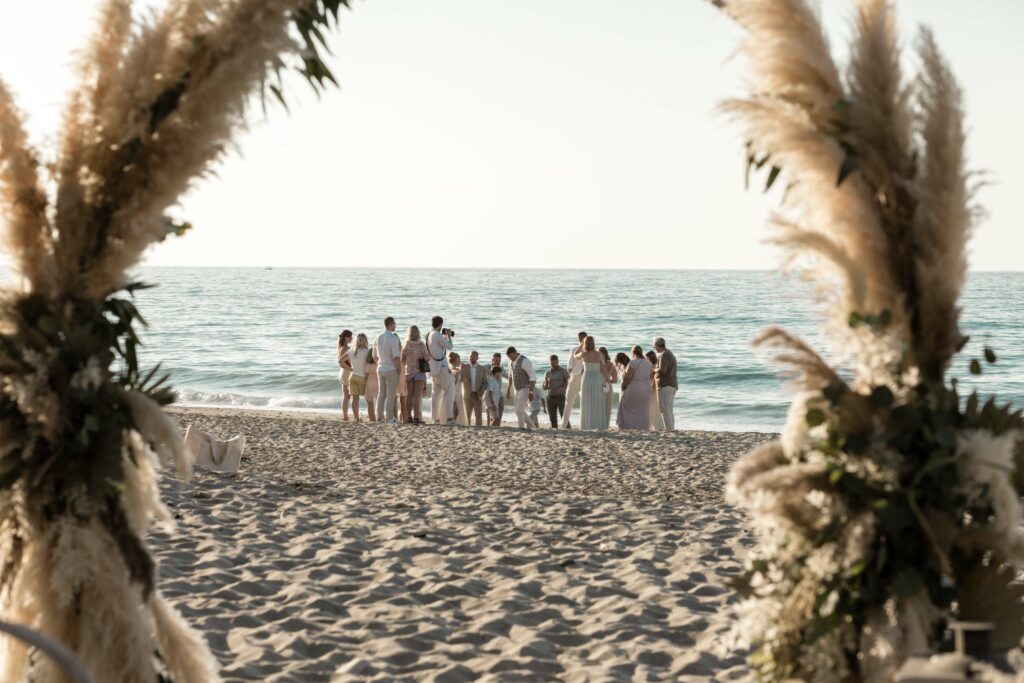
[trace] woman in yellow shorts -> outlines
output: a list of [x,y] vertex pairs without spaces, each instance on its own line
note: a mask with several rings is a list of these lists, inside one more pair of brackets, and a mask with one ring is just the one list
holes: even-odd
[[[349,354],[352,371],[349,380],[349,391],[352,398],[354,418],[356,422],[360,422],[360,414],[359,409],[360,397],[366,397],[367,379],[367,372],[370,365],[369,361],[371,354],[368,343],[368,339],[365,333],[360,332],[356,337],[355,347]],[[371,421],[373,417],[371,404],[367,401]]]

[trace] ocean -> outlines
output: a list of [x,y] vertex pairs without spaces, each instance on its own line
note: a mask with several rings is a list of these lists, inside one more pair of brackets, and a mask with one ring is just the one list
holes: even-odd
[[[343,327],[373,336],[383,329],[384,316],[395,316],[403,340],[407,325],[416,324],[426,333],[432,315],[443,315],[446,326],[456,330],[455,348],[465,360],[473,349],[485,359],[513,344],[543,371],[552,352],[565,359],[580,329],[590,333],[614,354],[637,343],[648,349],[654,336],[663,336],[678,358],[680,387],[675,404],[677,428],[693,429],[777,431],[782,427],[791,393],[764,354],[751,348],[750,341],[765,325],[777,324],[807,337],[821,350],[820,315],[805,286],[773,271],[408,270],[207,268],[141,268],[136,278],[159,286],[138,294],[140,310],[151,325],[144,333],[140,362],[148,366],[160,361],[171,374],[182,405],[339,411],[340,392],[334,346]],[[953,369],[965,386],[976,387],[1021,406],[1024,399],[1024,273],[974,273],[963,302],[963,326],[972,339]],[[993,346],[1000,360],[977,379],[966,370],[971,357],[980,356],[983,344]]]

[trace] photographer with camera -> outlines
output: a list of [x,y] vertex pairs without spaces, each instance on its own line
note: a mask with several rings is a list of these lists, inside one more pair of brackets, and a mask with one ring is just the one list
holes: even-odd
[[428,334],[426,342],[432,380],[431,414],[435,424],[454,424],[455,383],[447,362],[447,354],[453,347],[454,330],[443,328],[443,318],[435,315],[432,319],[432,331]]

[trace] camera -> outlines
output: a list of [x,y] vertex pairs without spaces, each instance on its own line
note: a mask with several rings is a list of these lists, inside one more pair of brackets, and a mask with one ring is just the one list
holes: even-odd
[[452,329],[446,328],[442,328],[441,333],[443,336],[450,337],[454,337],[456,332]]

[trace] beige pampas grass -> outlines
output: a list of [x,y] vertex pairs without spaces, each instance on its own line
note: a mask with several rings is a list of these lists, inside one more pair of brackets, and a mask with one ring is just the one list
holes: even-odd
[[[156,568],[143,540],[151,522],[170,518],[160,501],[158,483],[162,462],[172,463],[183,479],[192,469],[177,428],[161,409],[174,398],[162,380],[138,370],[136,325],[144,324],[132,298],[141,285],[128,282],[128,273],[150,245],[181,229],[164,214],[222,155],[234,134],[245,125],[247,108],[270,74],[295,65],[316,88],[334,79],[320,58],[321,29],[330,26],[344,0],[170,0],[165,9],[140,22],[129,0],[107,0],[100,6],[94,36],[78,58],[78,85],[68,99],[51,178],[39,178],[41,163],[27,142],[20,114],[7,90],[0,82],[0,201],[6,241],[23,281],[19,289],[0,296],[0,567],[0,618],[25,623],[72,648],[98,683],[153,683],[159,674],[178,683],[211,683],[218,680],[217,665],[199,634],[192,631],[156,591]],[[0,678],[6,683],[64,681],[63,673],[48,662],[27,657],[25,648],[0,637]]]
[[[905,79],[893,4],[888,0],[856,0],[850,62],[841,77],[813,7],[806,0],[725,0],[725,10],[748,31],[740,50],[750,61],[751,95],[724,103],[724,111],[745,127],[749,167],[774,166],[768,180],[787,184],[781,210],[772,219],[773,239],[825,294],[836,366],[795,336],[777,328],[766,329],[754,343],[772,348],[798,387],[780,442],[757,449],[735,465],[726,490],[727,500],[747,509],[759,539],[745,575],[736,581],[745,599],[738,612],[740,632],[753,646],[751,665],[761,680],[891,681],[908,655],[936,647],[941,626],[963,614],[982,619],[995,608],[997,642],[1014,643],[1024,638],[1024,612],[1008,576],[987,569],[1005,561],[1024,567],[1021,496],[1024,490],[1018,441],[1024,427],[1023,414],[972,395],[964,403],[944,374],[962,345],[958,302],[966,276],[966,246],[978,214],[966,169],[961,92],[929,32],[923,31],[916,45],[922,67],[917,81]],[[985,349],[986,363],[996,362],[994,351]],[[983,371],[977,358],[971,372]]]
[[184,620],[164,599],[158,591],[150,597],[150,608],[153,618],[157,641],[171,677],[177,681],[209,681],[217,679],[218,664],[205,646],[202,636],[188,625]]
[[20,114],[6,85],[0,80],[0,206],[3,210],[6,225],[5,244],[7,251],[13,256],[15,269],[26,281],[27,286],[36,291],[44,291],[49,288],[52,274],[51,237],[46,217],[47,201],[38,173],[40,162],[29,146]]
[[122,393],[123,398],[131,410],[133,419],[140,434],[148,440],[165,461],[174,465],[179,478],[186,482],[191,477],[193,464],[183,442],[181,435],[175,422],[164,412],[159,404],[141,392],[133,390]]
[[815,351],[805,342],[794,335],[778,327],[769,327],[762,331],[754,340],[754,346],[782,349],[786,352],[776,354],[775,362],[788,367],[801,384],[803,389],[819,390],[835,382],[839,381],[839,377],[833,368]]
[[980,212],[974,205],[974,194],[968,183],[965,154],[965,138],[960,89],[937,47],[930,31],[923,29],[918,41],[918,51],[923,65],[918,87],[922,145],[922,157],[917,178],[912,187],[918,202],[913,221],[913,235],[920,252],[916,260],[916,274],[921,290],[919,309],[922,327],[928,335],[921,340],[922,363],[945,368],[960,342],[958,303],[967,275],[967,245],[974,223]]
[[[289,29],[292,13],[310,3],[306,0],[237,0],[233,2],[175,2],[133,38],[124,35],[123,1],[109,2],[99,29],[111,39],[97,41],[97,48],[85,54],[82,91],[75,101],[84,102],[64,144],[80,149],[84,165],[70,164],[69,182],[85,187],[86,227],[68,225],[70,231],[82,231],[83,243],[74,248],[88,252],[86,266],[80,269],[81,284],[94,297],[124,284],[124,272],[138,261],[146,247],[169,234],[164,212],[221,156],[231,135],[243,125],[246,105],[282,52],[298,49]],[[98,73],[116,74],[117,78],[98,78]],[[63,215],[58,215],[58,226],[66,224]],[[81,212],[68,217],[80,222]]]

